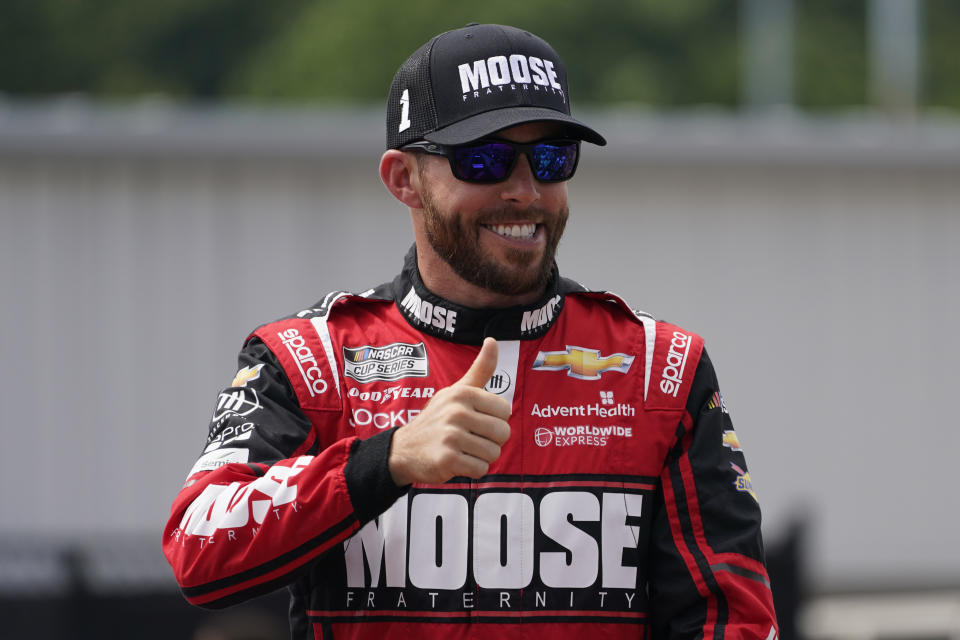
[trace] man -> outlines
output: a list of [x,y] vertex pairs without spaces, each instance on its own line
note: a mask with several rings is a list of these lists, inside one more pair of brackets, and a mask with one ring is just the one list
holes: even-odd
[[632,310],[613,294],[592,292],[559,276],[553,258],[567,219],[567,181],[576,169],[581,141],[606,144],[601,135],[570,116],[566,73],[551,46],[527,32],[499,25],[472,25],[436,36],[404,62],[391,86],[387,110],[387,147],[379,168],[384,185],[411,213],[415,241],[401,273],[391,282],[359,295],[329,293],[316,306],[255,330],[240,352],[238,376],[219,397],[205,450],[175,500],[163,547],[189,602],[218,608],[285,585],[292,593],[291,622],[295,638],[468,637],[684,637],[775,638],[776,626],[760,540],[760,514],[741,449],[720,396],[715,376],[699,336]]

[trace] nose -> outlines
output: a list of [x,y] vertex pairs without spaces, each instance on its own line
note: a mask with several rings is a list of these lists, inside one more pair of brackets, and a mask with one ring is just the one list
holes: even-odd
[[501,199],[521,207],[526,207],[540,199],[539,183],[534,176],[526,154],[521,153],[510,177],[501,184]]

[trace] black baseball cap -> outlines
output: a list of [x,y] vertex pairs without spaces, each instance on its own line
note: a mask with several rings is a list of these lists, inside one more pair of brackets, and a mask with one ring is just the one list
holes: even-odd
[[564,125],[568,136],[604,146],[607,142],[600,134],[571,116],[566,71],[558,54],[547,42],[528,32],[509,26],[489,24],[470,24],[465,27],[440,34],[422,46],[405,61],[393,78],[387,103],[386,147],[395,149],[422,139],[442,145],[455,145],[470,142],[511,126],[534,121],[554,121]]

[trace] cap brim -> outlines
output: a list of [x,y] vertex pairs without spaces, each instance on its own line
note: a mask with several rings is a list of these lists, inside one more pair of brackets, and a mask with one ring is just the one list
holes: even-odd
[[449,146],[463,144],[488,136],[503,129],[525,123],[543,121],[556,122],[564,125],[570,136],[601,146],[606,144],[605,138],[589,127],[568,115],[553,109],[537,107],[516,106],[507,108],[496,109],[478,114],[452,124],[439,130],[424,135],[424,139],[437,144]]

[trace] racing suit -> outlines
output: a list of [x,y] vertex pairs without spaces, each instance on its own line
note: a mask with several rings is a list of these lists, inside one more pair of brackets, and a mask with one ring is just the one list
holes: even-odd
[[[412,249],[401,274],[391,282],[359,295],[333,292],[312,308],[254,330],[240,352],[238,376],[219,396],[204,450],[174,502],[164,534],[163,550],[189,603],[219,608],[286,585],[291,593],[291,625],[293,638],[517,638],[648,637],[775,638],[777,631],[760,532],[760,513],[744,458],[700,336],[632,310],[613,294],[590,292],[555,273],[543,298],[532,305],[499,310],[468,309],[434,295],[422,284]],[[498,367],[485,388],[512,403],[511,435],[485,478],[454,478],[443,485],[395,486],[386,463],[394,431],[417,416],[436,391],[458,380],[474,360],[485,335],[499,339]]]

